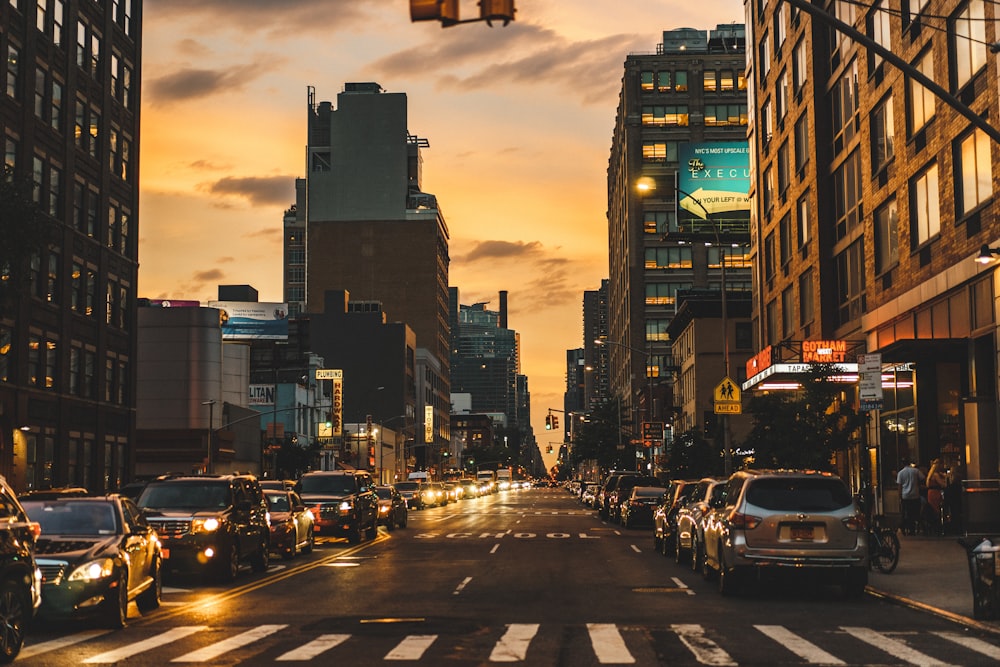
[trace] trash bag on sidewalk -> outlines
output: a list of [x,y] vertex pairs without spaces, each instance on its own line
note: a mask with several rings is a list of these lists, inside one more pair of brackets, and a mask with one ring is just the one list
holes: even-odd
[[989,539],[971,538],[965,538],[957,540],[967,551],[973,595],[973,615],[976,620],[994,620],[1000,617],[1000,559],[1000,538]]

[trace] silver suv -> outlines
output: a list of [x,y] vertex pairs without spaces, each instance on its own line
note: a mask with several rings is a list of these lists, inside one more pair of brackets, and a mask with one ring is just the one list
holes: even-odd
[[827,572],[850,597],[861,595],[868,581],[868,546],[863,517],[845,483],[833,474],[811,471],[760,471],[746,470],[734,473],[704,521],[704,551],[703,572],[707,578],[718,577],[720,593],[730,595],[748,575],[759,576],[762,571],[782,568],[813,569]]

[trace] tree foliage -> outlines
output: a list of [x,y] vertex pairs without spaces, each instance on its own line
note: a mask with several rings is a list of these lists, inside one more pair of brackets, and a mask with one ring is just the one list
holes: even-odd
[[670,446],[663,466],[670,478],[689,479],[696,479],[707,476],[715,476],[722,475],[724,471],[724,461],[722,457],[722,448],[711,441],[704,439],[697,430],[692,430],[676,436]]
[[574,468],[583,461],[596,461],[600,469],[622,468],[621,457],[623,453],[618,451],[617,446],[621,438],[619,427],[620,420],[618,412],[619,406],[618,401],[609,401],[591,411],[588,420],[581,423],[574,437],[570,454],[570,463]]
[[802,390],[795,392],[776,392],[755,395],[749,402],[749,411],[752,415],[753,427],[743,444],[744,449],[753,450],[754,467],[769,468],[806,468],[824,470],[831,470],[834,452],[848,448],[857,436],[858,429],[862,426],[863,417],[843,400],[843,385],[831,379],[837,370],[834,364],[813,364],[802,380]]

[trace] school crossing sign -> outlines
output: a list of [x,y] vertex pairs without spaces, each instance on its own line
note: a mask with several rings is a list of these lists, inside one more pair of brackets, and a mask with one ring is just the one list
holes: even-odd
[[741,391],[739,385],[727,376],[716,386],[713,393],[715,414],[742,414]]

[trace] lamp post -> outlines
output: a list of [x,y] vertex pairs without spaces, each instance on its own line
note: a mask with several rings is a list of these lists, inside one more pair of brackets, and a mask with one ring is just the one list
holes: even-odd
[[214,470],[213,459],[213,445],[212,438],[214,423],[214,406],[216,402],[213,398],[212,400],[204,401],[200,404],[209,406],[209,426],[207,434],[207,448],[206,471],[207,474],[213,474]]
[[[646,409],[646,413],[647,421],[652,422],[654,418],[653,403],[653,385],[650,364],[651,351],[639,349],[623,343],[602,338],[594,339],[594,345],[615,345],[624,348],[641,355],[645,358],[645,363],[647,382],[647,387],[648,401]],[[621,431],[620,416],[621,410],[619,401],[619,435]]]

